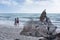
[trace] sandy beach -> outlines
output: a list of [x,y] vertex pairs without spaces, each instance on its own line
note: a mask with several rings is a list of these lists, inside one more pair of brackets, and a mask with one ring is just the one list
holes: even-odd
[[20,35],[20,33],[22,29],[23,28],[7,28],[10,26],[6,27],[3,27],[3,25],[0,25],[1,26],[0,29],[0,40],[13,40],[17,39],[22,40],[37,40],[40,39],[36,37],[26,36]]
[[[6,26],[0,25],[0,40],[13,40],[17,39],[22,40],[37,40],[41,37],[36,37],[28,36],[20,35],[20,31],[21,32],[23,28],[21,28],[17,27],[17,28],[13,26],[13,28],[7,28],[10,26],[6,27],[7,25]],[[11,27],[12,27],[12,26],[11,25]]]

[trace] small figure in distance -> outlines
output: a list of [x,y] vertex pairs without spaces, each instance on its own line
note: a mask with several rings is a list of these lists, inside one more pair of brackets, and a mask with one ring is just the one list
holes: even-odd
[[17,19],[16,21],[18,26],[19,24],[19,18],[17,16],[16,20]]
[[17,25],[16,20],[18,19],[15,18],[14,26],[15,25]]
[[18,17],[16,18],[15,19],[14,25],[17,25],[15,26],[19,25],[19,18]]

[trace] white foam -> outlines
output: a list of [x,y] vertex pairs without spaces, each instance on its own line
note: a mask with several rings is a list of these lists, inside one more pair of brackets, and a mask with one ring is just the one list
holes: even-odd
[[[16,28],[18,27],[14,25],[14,21],[2,20],[0,20],[0,25],[4,25],[2,27],[14,28],[16,27]],[[20,24],[18,26],[22,28],[23,28],[23,23],[21,21]]]

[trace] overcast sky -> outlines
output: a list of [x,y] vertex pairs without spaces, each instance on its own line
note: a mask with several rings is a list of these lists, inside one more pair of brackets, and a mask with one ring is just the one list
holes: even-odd
[[50,13],[60,13],[60,0],[0,0],[0,13],[41,13],[45,8],[47,12]]

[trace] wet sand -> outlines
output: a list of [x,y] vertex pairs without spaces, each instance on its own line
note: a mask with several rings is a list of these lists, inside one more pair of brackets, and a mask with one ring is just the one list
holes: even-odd
[[17,39],[22,40],[38,40],[40,38],[28,36],[20,35],[20,33],[22,29],[23,28],[7,28],[10,26],[6,27],[3,27],[3,24],[0,28],[0,40],[13,40]]

